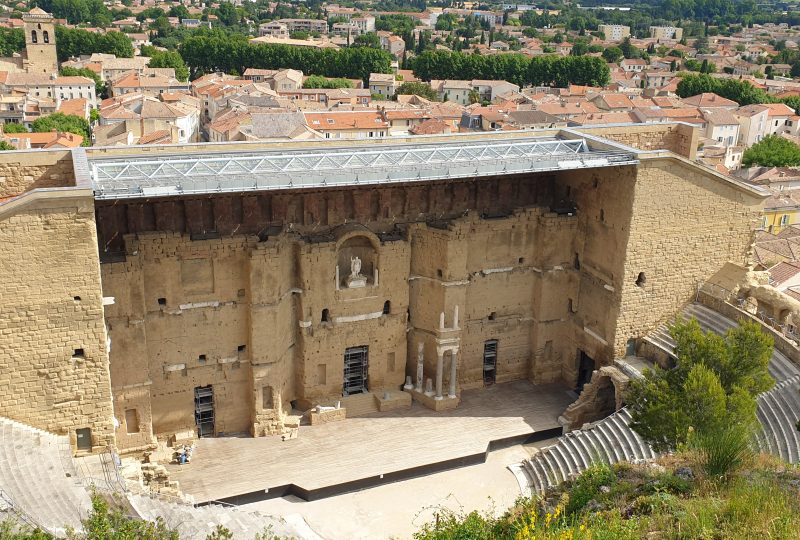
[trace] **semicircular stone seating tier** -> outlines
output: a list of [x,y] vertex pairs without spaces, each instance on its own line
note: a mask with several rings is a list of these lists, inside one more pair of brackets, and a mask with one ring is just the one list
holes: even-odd
[[[519,483],[523,495],[542,494],[546,489],[582,472],[593,462],[602,461],[612,464],[621,461],[635,462],[654,458],[657,454],[629,427],[630,415],[624,408],[604,419],[561,436],[556,443],[541,450],[529,459],[509,467]],[[762,426],[756,440],[761,451],[775,455],[791,463],[800,463],[800,433],[796,425],[800,417],[800,368],[778,350],[774,350],[769,366],[769,372],[777,382],[774,388],[758,396],[757,418]],[[702,305],[695,303],[686,306],[679,316],[686,319],[695,318],[704,330],[724,334],[737,323]],[[662,325],[644,339],[673,355],[675,345],[666,325]]]

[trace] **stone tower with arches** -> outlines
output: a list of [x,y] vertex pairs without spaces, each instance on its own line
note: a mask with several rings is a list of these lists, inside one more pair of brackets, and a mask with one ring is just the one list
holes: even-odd
[[54,19],[50,14],[39,8],[35,8],[23,15],[25,38],[26,54],[24,67],[28,73],[57,73],[58,69]]

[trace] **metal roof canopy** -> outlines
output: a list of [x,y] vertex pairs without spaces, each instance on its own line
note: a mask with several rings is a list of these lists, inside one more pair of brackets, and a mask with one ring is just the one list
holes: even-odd
[[173,155],[109,158],[89,158],[89,171],[96,199],[116,199],[269,190],[369,185],[450,179],[637,164],[636,153],[622,149],[612,151],[592,149],[585,138],[567,139],[538,137],[534,138],[411,144],[392,144],[388,141],[378,142],[374,145],[345,148],[322,147],[316,151],[312,148],[229,152],[207,155]]

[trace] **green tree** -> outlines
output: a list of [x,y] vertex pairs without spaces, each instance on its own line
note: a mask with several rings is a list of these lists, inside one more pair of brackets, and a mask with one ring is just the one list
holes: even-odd
[[380,49],[381,45],[379,36],[376,33],[370,32],[357,36],[354,41],[355,46],[371,47],[372,48]]
[[353,86],[350,80],[342,78],[336,78],[330,79],[317,75],[309,75],[303,83],[303,88],[320,89],[353,88]]
[[239,15],[236,8],[232,3],[223,1],[224,2],[220,2],[219,6],[216,10],[216,14],[221,24],[228,26],[233,26],[239,24]]
[[76,28],[68,28],[56,25],[57,54],[59,61],[64,61],[70,58],[95,53],[101,53],[114,54],[118,57],[133,57],[134,53],[132,42],[128,36],[120,32],[110,31],[103,34],[99,34]]
[[589,51],[589,46],[585,42],[579,41],[581,42],[576,42],[570,52],[571,56],[581,56],[587,54]]
[[28,129],[22,124],[12,123],[6,123],[2,125],[2,131],[5,133],[28,133]]
[[428,84],[419,82],[405,82],[396,89],[396,94],[405,95],[416,95],[432,101],[438,101],[438,95]]
[[4,140],[0,140],[0,151],[15,150],[17,149],[11,144]]
[[775,384],[767,369],[773,346],[773,338],[762,331],[758,323],[743,321],[724,336],[703,332],[696,320],[675,322],[670,331],[675,342],[676,366],[668,370],[657,368],[645,371],[644,376],[631,382],[626,400],[632,417],[630,426],[657,451],[673,450],[686,443],[691,428],[697,431],[718,431],[728,425],[751,425],[755,420],[755,396],[771,388]]
[[758,165],[768,167],[779,167],[796,166],[800,165],[800,146],[788,140],[776,135],[770,135],[760,141],[746,150],[743,156],[742,163],[744,167],[750,167]]
[[183,81],[188,80],[189,74],[189,70],[180,54],[175,51],[160,51],[155,49],[149,52],[150,59],[148,66],[152,68],[174,68],[177,79]]
[[622,60],[624,56],[622,51],[619,47],[613,46],[607,48],[603,51],[602,56],[608,63],[616,63]]
[[96,495],[92,497],[92,510],[87,519],[83,521],[84,532],[75,536],[76,540],[180,540],[177,531],[168,528],[160,517],[153,522],[143,520],[131,519],[124,515],[121,510],[110,511],[107,503],[100,497]]
[[62,132],[68,132],[80,135],[84,137],[84,144],[89,145],[91,132],[89,124],[87,120],[81,117],[73,115],[66,115],[62,113],[55,113],[50,115],[38,118],[31,124],[32,132],[38,133],[49,132],[55,130]]
[[176,17],[180,19],[184,19],[191,18],[190,14],[187,8],[180,4],[176,4],[171,7],[167,15],[169,17]]

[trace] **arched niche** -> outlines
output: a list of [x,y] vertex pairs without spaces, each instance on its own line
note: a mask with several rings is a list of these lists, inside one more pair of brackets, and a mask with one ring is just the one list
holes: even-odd
[[337,248],[337,288],[357,288],[377,285],[378,255],[377,240],[363,231],[355,231],[345,235],[339,240]]

